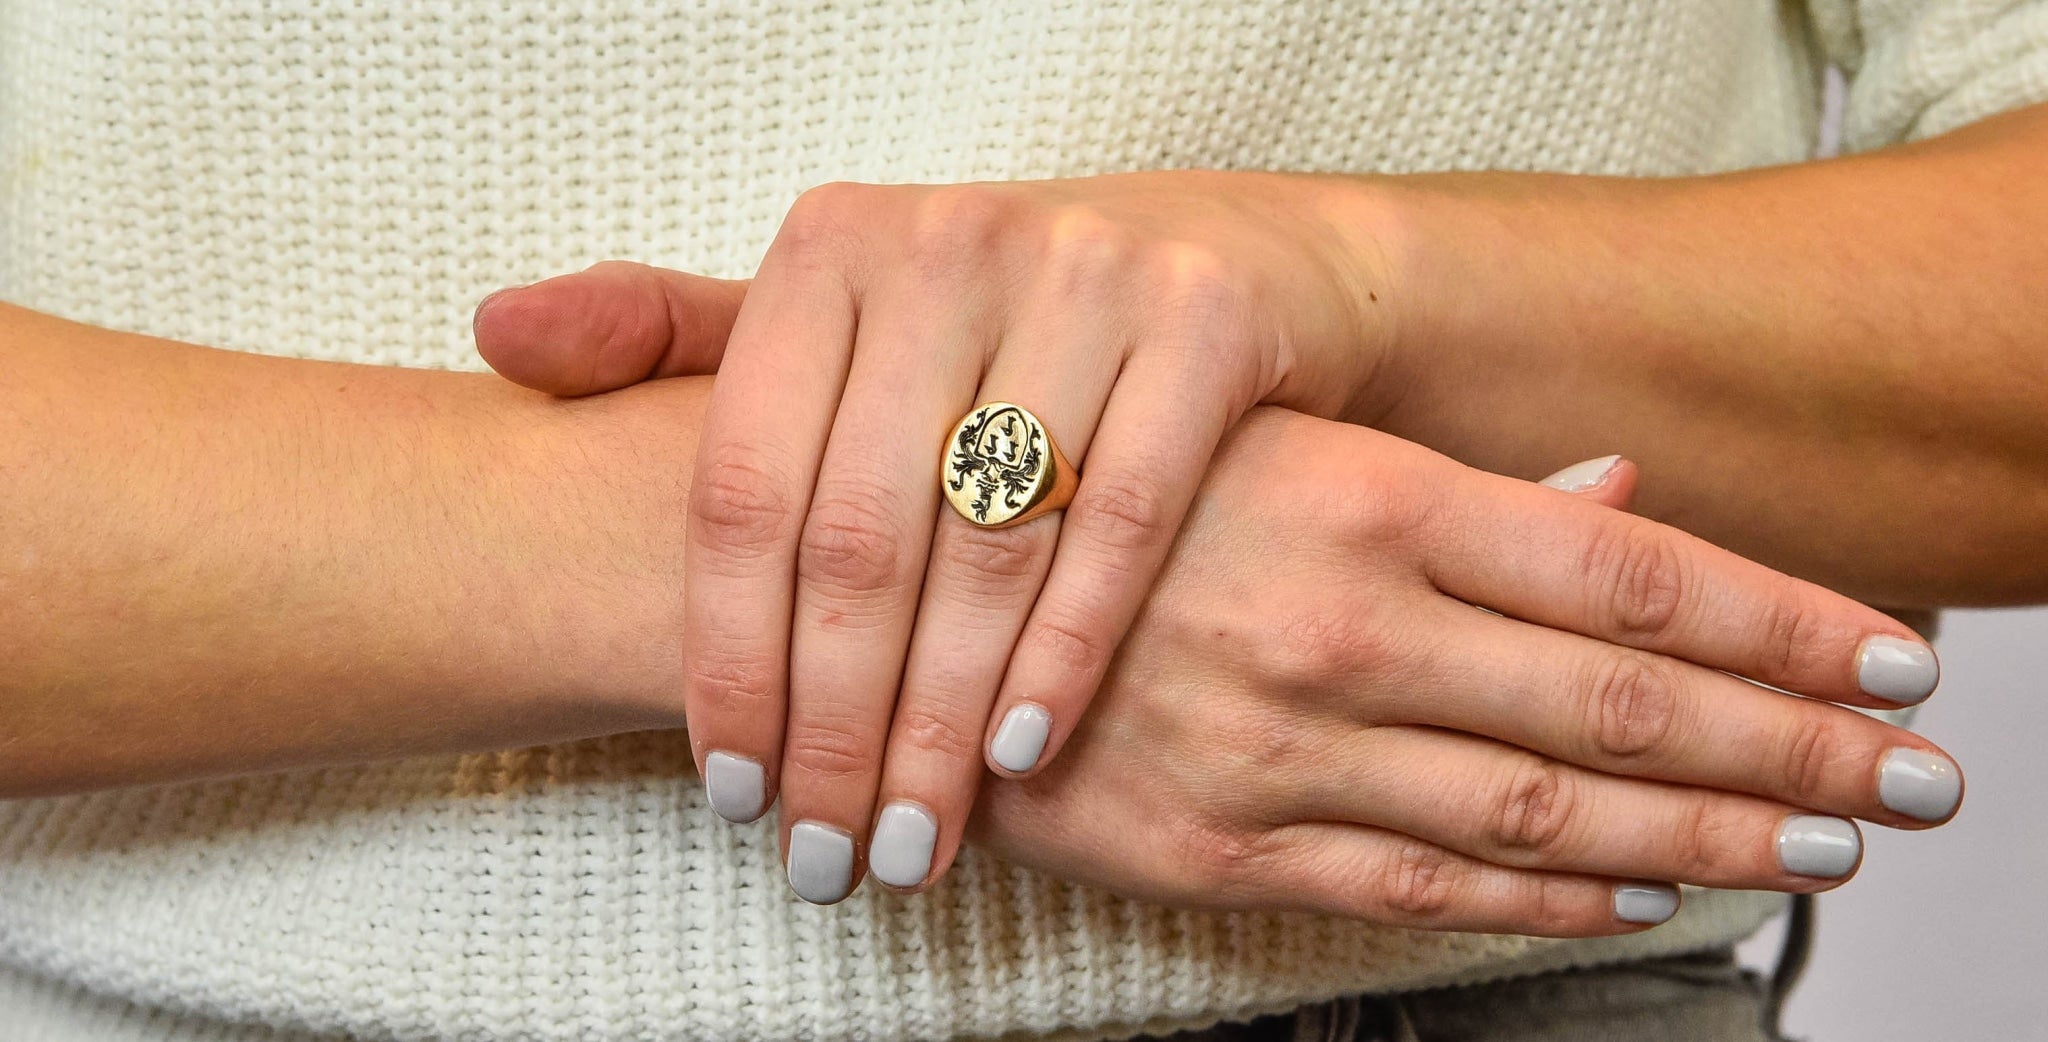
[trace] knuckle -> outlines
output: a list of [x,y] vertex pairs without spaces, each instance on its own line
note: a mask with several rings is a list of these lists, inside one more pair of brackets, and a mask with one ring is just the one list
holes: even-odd
[[697,663],[687,672],[695,702],[708,713],[723,716],[751,715],[759,712],[762,704],[780,693],[780,671],[767,663],[747,659],[716,657],[710,661]]
[[1184,353],[1190,363],[1206,360],[1219,364],[1236,355],[1226,349],[1252,340],[1252,317],[1259,312],[1256,283],[1247,266],[1206,245],[1173,241],[1155,247],[1143,268],[1153,304],[1154,346]]
[[1671,855],[1674,863],[1682,872],[1681,878],[1687,881],[1701,881],[1717,878],[1731,851],[1744,849],[1739,845],[1731,845],[1726,826],[1720,821],[1712,803],[1701,794],[1687,796],[1687,801],[1678,818],[1678,827],[1673,833]]
[[1690,589],[1683,556],[1674,540],[1662,529],[1630,520],[1607,525],[1588,547],[1585,569],[1601,586],[1606,602],[1606,616],[1614,631],[1624,639],[1637,640],[1660,637],[1669,632],[1678,618]]
[[615,299],[613,303],[596,307],[596,330],[602,330],[592,341],[593,372],[606,369],[615,361],[621,366],[645,370],[644,351],[648,345],[668,344],[679,336],[667,294],[653,270],[632,262],[605,261],[593,266],[588,271],[628,284],[631,293]]
[[1014,208],[1010,198],[1000,187],[986,184],[954,184],[933,188],[918,202],[907,232],[907,247],[912,269],[926,280],[948,280],[970,272],[995,255],[997,246],[1009,228]]
[[1509,775],[1505,791],[1498,800],[1490,840],[1496,849],[1516,855],[1528,855],[1539,861],[1551,860],[1569,845],[1576,797],[1570,777],[1557,763],[1533,756],[1527,758]]
[[1250,724],[1242,732],[1245,749],[1255,764],[1265,768],[1275,768],[1287,765],[1299,766],[1318,757],[1321,743],[1316,740],[1316,729],[1295,714],[1269,713],[1266,718]]
[[742,447],[732,447],[716,453],[698,470],[691,497],[692,513],[702,529],[704,541],[724,551],[752,556],[767,550],[785,537],[792,519],[791,497],[772,469],[766,466],[755,451]]
[[1598,666],[1590,687],[1593,724],[1591,731],[1599,753],[1613,760],[1633,760],[1666,748],[1675,727],[1679,701],[1678,682],[1667,666],[1648,656],[1623,653],[1607,659]]
[[1146,259],[1143,269],[1164,307],[1204,318],[1236,313],[1249,295],[1248,277],[1244,266],[1209,245],[1183,241],[1173,241],[1155,245]]
[[877,492],[833,491],[821,496],[813,506],[802,533],[798,549],[798,574],[813,586],[835,594],[869,594],[892,590],[903,583],[906,538],[891,506]]
[[817,184],[801,192],[791,209],[792,213],[807,216],[817,216],[845,213],[858,210],[877,186],[846,180],[834,180]]
[[1426,531],[1437,504],[1438,491],[1421,482],[1395,482],[1361,483],[1354,481],[1322,481],[1313,486],[1319,505],[1318,516],[1327,518],[1331,530],[1346,533],[1360,545],[1375,547],[1399,546],[1410,542]]
[[1160,546],[1172,533],[1161,489],[1150,480],[1131,474],[1112,472],[1085,480],[1068,511],[1070,524],[1088,539],[1116,555]]
[[1269,845],[1245,831],[1223,823],[1190,819],[1177,828],[1180,863],[1188,867],[1190,879],[1200,891],[1214,894],[1235,892],[1242,889],[1267,859]]
[[1787,591],[1786,595],[1774,600],[1765,613],[1757,666],[1765,676],[1759,679],[1780,678],[1795,675],[1803,661],[1818,657],[1826,642],[1827,627],[1821,613],[1814,604],[1794,591]]
[[1416,841],[1406,841],[1381,864],[1374,889],[1384,906],[1398,918],[1424,923],[1442,918],[1451,907],[1458,884],[1459,867],[1444,850]]
[[777,235],[775,245],[777,252],[801,260],[819,260],[840,254],[848,244],[858,238],[857,223],[870,207],[869,201],[877,186],[835,180],[812,187],[800,194],[786,214]]
[[1291,610],[1272,631],[1269,639],[1257,642],[1269,674],[1301,684],[1313,685],[1327,682],[1333,678],[1376,670],[1396,657],[1389,636],[1383,629],[1366,624],[1356,613],[1328,606],[1305,606]]
[[1098,634],[1101,628],[1081,625],[1064,618],[1037,618],[1030,622],[1021,643],[1027,645],[1034,657],[1041,657],[1069,675],[1096,676],[1106,666],[1111,650],[1106,640]]
[[803,773],[815,780],[846,780],[863,778],[877,771],[879,764],[879,742],[851,719],[827,719],[809,721],[791,728],[784,750],[785,770]]
[[1525,932],[1540,936],[1571,936],[1581,932],[1582,917],[1577,910],[1579,906],[1572,898],[1573,891],[1569,883],[1546,873],[1535,879],[1529,890]]
[[1062,298],[1097,296],[1115,281],[1127,267],[1133,248],[1130,234],[1119,225],[1086,207],[1072,206],[1060,210],[1052,216],[1040,263],[1048,280],[1049,288]]
[[1831,789],[1830,781],[1843,762],[1843,740],[1830,716],[1817,704],[1799,707],[1809,711],[1798,713],[1783,741],[1779,776],[1789,801],[1807,807],[1815,806]]
[[1040,540],[1030,528],[991,529],[966,526],[954,526],[940,546],[940,564],[970,585],[969,593],[979,600],[989,595],[1013,591],[1038,573],[1042,556]]
[[966,716],[947,704],[916,700],[900,706],[894,723],[897,740],[912,749],[958,761],[980,761],[980,728],[970,729]]

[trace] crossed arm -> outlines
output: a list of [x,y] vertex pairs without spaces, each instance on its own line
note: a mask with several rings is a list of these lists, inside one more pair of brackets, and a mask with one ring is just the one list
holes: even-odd
[[[10,377],[0,389],[0,649],[7,735],[0,787],[13,796],[418,752],[510,746],[679,723],[683,517],[709,380],[670,380],[586,401],[553,401],[484,377],[271,360],[110,333],[7,307],[0,318]],[[1894,153],[1805,168],[1663,184],[1499,176],[1373,181],[1317,197],[1373,234],[1354,243],[1386,278],[1390,349],[1342,411],[1492,468],[1528,476],[1622,445],[1653,467],[1643,506],[1769,562],[1887,604],[2025,600],[2045,588],[2042,307],[2024,279],[2039,268],[2047,190],[2034,178],[2048,119],[2033,109]],[[1824,697],[1864,705],[1852,662],[1865,639],[1910,633],[1843,600],[1719,558],[1670,553],[1670,533],[1570,542],[1622,522],[1566,513],[1355,426],[1267,418],[1225,441],[1218,465],[1245,508],[1268,503],[1242,475],[1322,446],[1363,468],[1376,454],[1405,461],[1399,473],[1337,468],[1293,487],[1297,505],[1329,506],[1328,485],[1350,486],[1323,536],[1356,550],[1359,519],[1502,517],[1557,536],[1554,560],[1607,565],[1544,585],[1474,586],[1464,600],[1551,594],[1504,610],[1608,651],[1509,657],[1522,670],[1491,677],[1471,666],[1532,633],[1463,644],[1379,626],[1386,619],[1340,605],[1244,620],[1243,663],[1213,662],[1184,689],[1257,692],[1275,756],[1310,730],[1333,751],[1358,727],[1460,729],[1480,744],[1435,750],[1433,762],[1475,764],[1461,813],[1353,823],[1394,845],[1291,848],[1237,818],[1193,829],[1240,870],[1268,850],[1292,885],[1225,888],[1242,900],[1276,899],[1427,924],[1589,933],[1618,927],[1588,899],[1624,875],[1791,889],[1829,885],[1842,874],[1800,874],[1772,853],[1788,814],[1800,808],[1912,826],[1945,819],[1955,806],[1935,776],[1903,803],[1884,792],[1895,751],[1934,755],[1927,743],[1816,702],[1754,698],[1692,670],[1727,668]],[[992,795],[998,847],[1071,853],[1079,840],[1016,808],[1116,788],[1131,749],[1185,748],[1156,738],[1188,723],[1160,684],[1113,670],[1075,767]],[[695,307],[662,307],[598,333],[652,336],[666,354],[628,353],[633,376],[714,359],[744,286],[702,283]],[[1164,599],[1210,588],[1187,577],[1204,556],[1178,549],[1136,626],[1130,662],[1215,640]],[[1652,806],[1666,823],[1725,822],[1726,847],[1617,848],[1600,809]],[[1420,856],[1466,889],[1372,905],[1329,866],[1392,865],[1393,890]],[[1530,547],[1509,537],[1493,544],[1400,542],[1428,588],[1446,560],[1492,561],[1497,584]],[[1276,792],[1267,756],[1202,769],[1325,817],[1333,812],[1313,773]],[[1317,676],[1324,694],[1380,708],[1303,730],[1288,698]],[[1197,498],[1182,546],[1264,536]],[[1552,710],[1543,733],[1493,733],[1519,716],[1482,697],[1505,689]],[[1195,900],[1210,891],[1159,865],[1107,881]],[[1628,593],[1661,590],[1720,615],[1646,617]],[[1352,559],[1306,532],[1292,549],[1320,561]],[[1449,675],[1473,682],[1468,699],[1431,700]],[[1548,886],[1577,887],[1578,901],[1528,901]],[[1033,844],[1002,833],[1003,821],[1039,823]],[[1534,907],[1574,910],[1542,924],[1513,918]],[[1546,607],[1605,604],[1618,612],[1544,615]],[[1330,592],[1327,567],[1301,579]]]
[[[1864,704],[1856,656],[1871,638],[1913,643],[1911,632],[1872,611],[1621,511],[1462,466],[1376,431],[1261,409],[1228,438],[1173,557],[1069,757],[1037,779],[991,790],[977,825],[997,850],[1074,878],[1181,904],[1309,908],[1423,926],[1577,935],[1642,929],[1676,907],[1665,880],[1807,891],[1835,885],[1856,867],[1855,831],[1841,815],[1918,828],[1947,819],[1961,790],[1952,766],[1928,742],[1823,701],[1784,698],[1722,675],[1732,669],[1847,704]],[[11,374],[0,401],[0,475],[10,507],[0,531],[0,697],[8,740],[0,789],[15,796],[425,752],[505,747],[682,723],[677,686],[681,550],[674,530],[691,478],[685,462],[710,381],[666,380],[583,401],[550,400],[486,376],[335,365],[222,352],[90,328],[9,307],[0,318]],[[1630,626],[1641,589],[1626,561],[1668,559],[1696,597],[1654,632]]]

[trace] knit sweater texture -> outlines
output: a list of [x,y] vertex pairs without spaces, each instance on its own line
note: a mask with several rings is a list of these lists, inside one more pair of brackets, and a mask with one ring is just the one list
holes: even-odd
[[[1943,131],[2048,96],[2048,3],[2001,0],[1489,0],[1428,4],[1394,0],[872,0],[535,0],[527,3],[0,0],[0,298],[95,323],[250,351],[391,365],[477,368],[465,319],[485,291],[620,256],[728,277],[750,275],[792,198],[828,179],[947,182],[1190,167],[1371,172],[1487,168],[1678,176],[1808,159],[1816,137],[1820,68],[1847,70],[1846,148],[1870,148]],[[489,755],[454,756],[0,804],[0,1038],[10,1042],[599,1042],[1112,1037],[1247,1016],[1349,991],[1410,989],[1720,944],[1747,933],[1780,905],[1768,895],[1691,891],[1679,920],[1628,939],[1582,942],[1417,932],[1297,915],[1170,911],[1066,884],[970,852],[932,893],[904,899],[870,885],[831,909],[801,904],[781,880],[772,825],[727,826],[707,809],[678,734],[642,734]]]

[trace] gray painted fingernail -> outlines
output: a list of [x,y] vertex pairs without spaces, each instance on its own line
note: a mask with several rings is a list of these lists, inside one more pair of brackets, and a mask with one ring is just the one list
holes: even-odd
[[705,757],[705,781],[708,803],[719,816],[733,823],[746,823],[757,819],[765,810],[765,770],[759,762],[750,758],[715,750]]
[[1891,636],[1872,636],[1864,642],[1858,661],[1858,684],[1865,694],[1897,704],[1909,705],[1921,703],[1933,693],[1939,681],[1939,663],[1932,649],[1922,643]]
[[1049,736],[1050,715],[1043,707],[1028,703],[1016,706],[1007,713],[991,744],[991,756],[1004,769],[1018,773],[1026,772],[1036,765]]
[[1615,887],[1613,901],[1615,918],[1625,922],[1656,925],[1668,921],[1677,911],[1680,900],[1679,891],[1673,886],[1658,884],[1627,884]]
[[1839,878],[1847,875],[1856,868],[1861,856],[1860,834],[1853,823],[1841,818],[1801,815],[1786,818],[1777,839],[1779,861],[1784,870],[1793,874],[1819,878]]
[[1879,789],[1880,803],[1894,812],[1923,821],[1943,821],[1953,813],[1962,796],[1962,779],[1957,766],[1946,757],[1921,750],[1900,748],[1893,750],[1884,760],[1880,770]]
[[881,882],[893,887],[908,888],[922,883],[930,871],[938,830],[936,819],[924,807],[905,801],[897,801],[884,806],[870,843],[869,860],[870,873]]
[[1622,458],[1618,455],[1610,455],[1581,462],[1565,468],[1541,480],[1539,484],[1566,492],[1581,492],[1595,487],[1602,483]]
[[787,873],[791,888],[804,900],[816,904],[832,904],[844,899],[851,892],[854,849],[853,838],[844,831],[818,822],[805,820],[791,827]]

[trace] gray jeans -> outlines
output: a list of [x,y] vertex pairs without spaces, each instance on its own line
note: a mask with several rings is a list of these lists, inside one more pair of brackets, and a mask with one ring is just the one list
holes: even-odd
[[1153,1042],[1781,1042],[1777,1019],[1784,999],[1803,969],[1812,934],[1812,898],[1796,899],[1777,971],[1767,978],[1737,964],[1733,948],[1465,986],[1384,996],[1352,996],[1304,1007],[1288,1014],[1179,1034]]

